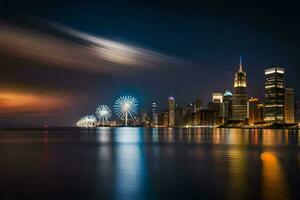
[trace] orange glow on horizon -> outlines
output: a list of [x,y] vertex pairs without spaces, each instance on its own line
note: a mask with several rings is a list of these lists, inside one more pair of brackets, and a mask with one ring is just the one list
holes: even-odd
[[1,91],[0,89],[0,114],[12,114],[22,112],[28,112],[32,113],[39,112],[46,112],[56,110],[65,106],[67,106],[68,98],[64,96],[53,95],[47,94],[38,94],[16,91]]

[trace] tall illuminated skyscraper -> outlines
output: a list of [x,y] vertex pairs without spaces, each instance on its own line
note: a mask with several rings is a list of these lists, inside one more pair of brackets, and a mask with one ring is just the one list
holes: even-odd
[[154,101],[152,104],[152,126],[157,126],[158,124],[158,116],[157,109],[157,105]]
[[228,90],[226,90],[223,96],[223,116],[225,121],[231,119],[232,117],[232,93]]
[[169,97],[168,101],[169,115],[169,119],[168,117],[169,121],[168,126],[170,127],[174,127],[175,125],[175,101],[174,97]]
[[240,65],[239,69],[235,74],[234,83],[234,87],[232,103],[232,118],[235,120],[245,120],[247,117],[247,104],[248,100],[247,87],[247,77],[246,72],[243,71],[242,61],[242,57],[240,57]]
[[212,93],[212,105],[209,106],[212,106],[213,105],[215,111],[216,109],[218,112],[218,117],[223,117],[223,95],[222,93],[218,93],[214,92],[216,93]]
[[223,94],[221,93],[212,93],[212,102],[217,103],[223,103]]
[[294,123],[295,121],[295,110],[294,106],[295,102],[294,97],[294,89],[292,88],[285,88],[284,99],[284,119],[286,123]]
[[267,122],[284,122],[284,100],[285,76],[285,72],[284,68],[278,67],[274,67],[265,70],[265,97],[264,102],[265,100],[264,115],[265,115],[264,120]]

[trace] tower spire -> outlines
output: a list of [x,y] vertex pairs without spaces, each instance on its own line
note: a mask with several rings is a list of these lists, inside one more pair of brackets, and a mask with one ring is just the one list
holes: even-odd
[[242,68],[242,55],[240,55],[240,62],[239,71],[243,72],[241,71],[243,71]]
[[170,90],[170,93],[169,98],[171,98],[172,97],[173,99],[172,92],[172,90]]

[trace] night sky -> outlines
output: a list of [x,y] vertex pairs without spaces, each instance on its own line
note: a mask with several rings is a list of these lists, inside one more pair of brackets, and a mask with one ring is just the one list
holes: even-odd
[[[115,98],[126,93],[139,99],[141,109],[149,110],[153,101],[157,102],[160,110],[167,109],[167,97],[172,94],[178,103],[184,105],[200,97],[205,103],[211,99],[211,92],[223,92],[227,89],[232,90],[234,73],[239,68],[239,55],[243,54],[245,70],[248,76],[248,94],[263,99],[264,69],[270,66],[282,66],[286,68],[286,84],[295,88],[296,97],[300,97],[299,75],[300,69],[300,8],[298,4],[286,1],[268,1],[256,3],[252,1],[229,2],[206,1],[178,3],[174,1],[167,3],[160,3],[136,1],[46,1],[1,1],[0,20],[0,97],[1,125],[16,123],[38,125],[46,123],[50,125],[72,125],[83,115],[94,113],[97,105],[106,104],[112,106]],[[78,32],[106,39],[130,46],[140,54],[123,52],[112,58],[103,53],[104,47],[100,46],[101,60],[96,51],[89,48],[96,45],[87,39],[86,35],[82,37]]]

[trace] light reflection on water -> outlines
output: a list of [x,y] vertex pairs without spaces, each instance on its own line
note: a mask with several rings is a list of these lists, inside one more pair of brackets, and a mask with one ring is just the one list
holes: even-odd
[[141,129],[127,128],[123,128],[121,129],[117,129],[116,134],[116,141],[122,143],[116,148],[115,157],[116,161],[115,165],[115,187],[114,191],[115,199],[141,199],[141,195],[143,192],[143,179],[145,179],[145,171],[146,173],[144,155],[142,149],[140,145],[130,144],[131,143],[140,143],[141,141],[142,134],[139,130]]
[[289,199],[289,193],[286,178],[284,175],[284,172],[278,158],[275,153],[269,152],[265,152],[261,154],[261,159],[263,163],[262,176],[262,183],[263,199]]
[[61,199],[72,199],[80,197],[87,199],[228,199],[299,199],[300,175],[299,132],[294,130],[221,129],[203,128],[192,129],[129,128],[67,129],[42,131],[36,130],[0,131],[0,187],[5,198],[11,197],[12,191],[16,198],[35,197],[37,190],[44,194],[43,199],[60,199],[55,194],[60,194]]

